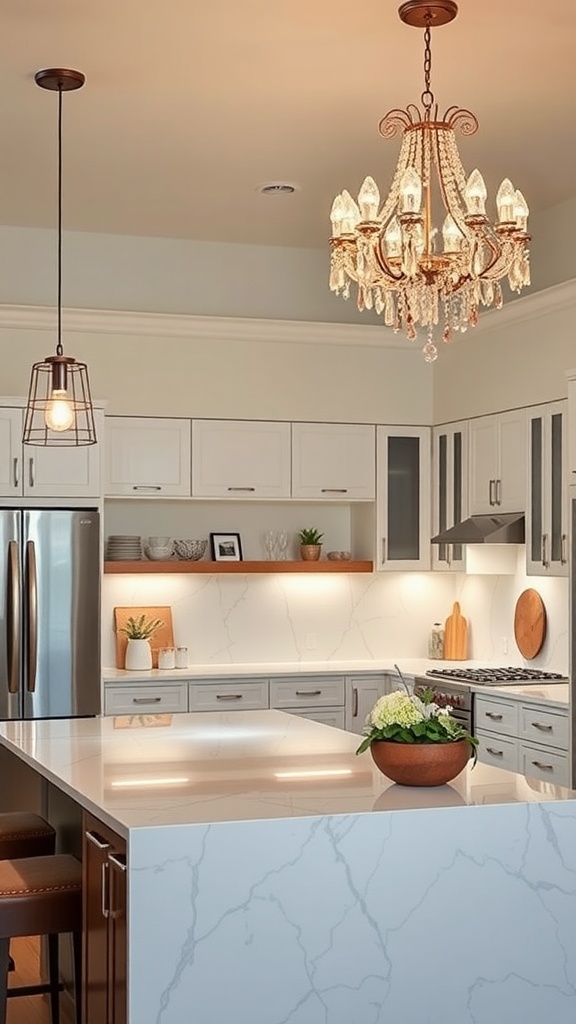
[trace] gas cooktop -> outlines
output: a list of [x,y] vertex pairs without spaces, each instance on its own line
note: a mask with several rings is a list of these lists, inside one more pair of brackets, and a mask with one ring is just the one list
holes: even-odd
[[505,667],[503,668],[468,668],[433,669],[426,672],[426,676],[433,678],[489,685],[511,685],[518,683],[568,682],[567,678],[558,673],[522,667]]

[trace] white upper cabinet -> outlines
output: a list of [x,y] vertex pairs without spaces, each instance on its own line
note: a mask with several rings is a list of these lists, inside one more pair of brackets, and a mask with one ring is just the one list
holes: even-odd
[[526,410],[523,409],[470,420],[470,514],[521,512],[526,508]]
[[[23,408],[0,408],[0,495],[4,497],[47,497],[52,498],[85,497],[98,498],[101,494],[101,442],[86,446],[58,448],[22,445]],[[102,411],[94,410],[97,437],[101,438],[104,431],[104,417]]]
[[161,497],[190,496],[190,420],[147,417],[110,417],[106,418],[105,496]]
[[310,423],[293,423],[292,428],[292,496],[298,498],[356,500],[375,500],[375,429],[373,425],[357,424]]
[[[433,431],[433,496],[432,535],[434,536],[463,521],[468,515],[468,422],[461,422],[436,427]],[[465,570],[465,547],[461,544],[432,544],[432,560],[434,569],[461,571]]]
[[376,511],[377,530],[375,568],[381,570],[422,570],[431,568],[430,491],[431,433],[428,427],[391,427],[378,426],[377,431],[377,488]]
[[272,498],[290,498],[290,424],[286,422],[215,420],[194,420],[192,427],[192,496],[235,499]]
[[569,516],[567,458],[567,401],[560,401],[528,411],[528,440],[529,444],[528,475],[528,495],[526,525],[526,549],[527,573],[531,575],[568,575],[568,520]]

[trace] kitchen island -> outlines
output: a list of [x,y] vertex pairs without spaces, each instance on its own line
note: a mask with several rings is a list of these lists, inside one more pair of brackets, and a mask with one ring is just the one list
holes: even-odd
[[127,841],[129,1024],[442,1024],[543,1024],[572,1024],[576,1011],[576,793],[484,765],[467,768],[450,786],[410,790],[390,783],[374,767],[369,754],[354,756],[359,737],[278,711],[1,723],[0,743]]

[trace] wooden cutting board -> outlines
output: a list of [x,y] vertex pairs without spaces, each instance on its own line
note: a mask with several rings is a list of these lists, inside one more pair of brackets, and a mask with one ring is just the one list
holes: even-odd
[[467,620],[461,614],[459,602],[454,602],[452,612],[445,621],[444,644],[444,659],[449,660],[466,660],[468,656],[468,629]]
[[161,619],[164,625],[155,632],[150,639],[153,667],[158,668],[158,649],[164,647],[174,647],[172,615],[171,608],[166,606],[160,607],[148,606],[144,607],[114,607],[114,626],[116,637],[116,667],[124,670],[127,641],[127,636],[119,630],[125,625],[128,618],[132,617],[137,618],[143,614],[148,618]]
[[546,610],[541,597],[535,589],[527,589],[521,594],[516,603],[514,619],[514,637],[519,650],[523,657],[529,660],[534,658],[542,648],[546,634]]

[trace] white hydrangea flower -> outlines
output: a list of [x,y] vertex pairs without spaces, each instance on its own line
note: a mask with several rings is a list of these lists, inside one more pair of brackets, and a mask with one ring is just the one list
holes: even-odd
[[377,701],[369,715],[369,724],[378,728],[384,728],[385,726],[397,724],[408,727],[423,721],[424,715],[421,709],[425,707],[420,700],[412,695],[400,691],[396,691],[382,697]]

